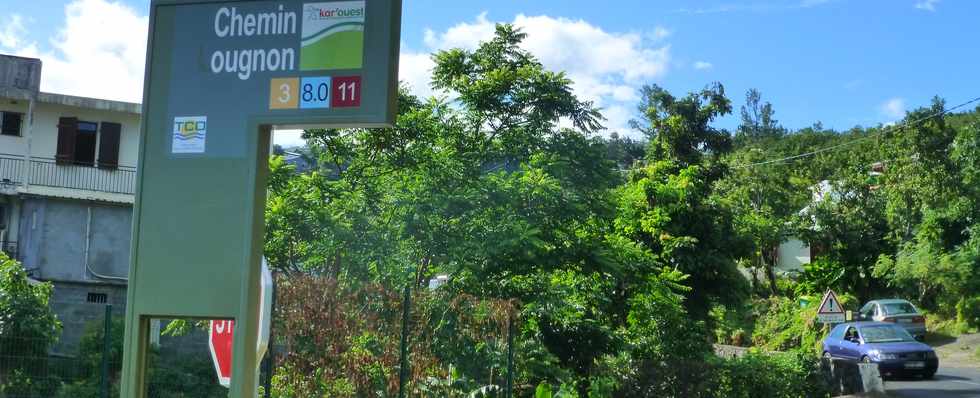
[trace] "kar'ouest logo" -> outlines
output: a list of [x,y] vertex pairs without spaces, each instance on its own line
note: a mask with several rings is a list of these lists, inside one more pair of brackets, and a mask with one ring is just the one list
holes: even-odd
[[311,3],[304,4],[300,58],[300,70],[312,70],[361,69],[363,62],[365,8],[365,1],[341,1],[339,2]]

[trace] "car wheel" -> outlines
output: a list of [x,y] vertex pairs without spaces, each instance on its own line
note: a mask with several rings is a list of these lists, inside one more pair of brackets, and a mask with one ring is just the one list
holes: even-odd
[[923,379],[931,380],[932,379],[935,377],[935,371],[930,371],[922,374]]

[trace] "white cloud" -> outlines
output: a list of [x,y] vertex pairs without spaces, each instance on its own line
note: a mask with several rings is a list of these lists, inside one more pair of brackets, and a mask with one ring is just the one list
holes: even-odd
[[698,61],[693,64],[694,69],[699,70],[708,70],[713,68],[713,64],[709,62],[703,61]]
[[20,46],[24,36],[27,31],[24,25],[24,19],[21,15],[15,14],[11,14],[7,19],[0,30],[0,48],[16,48]]
[[883,103],[880,107],[880,112],[886,116],[897,119],[899,119],[905,116],[906,104],[904,99],[896,97],[897,98],[892,98]]
[[407,84],[412,93],[423,97],[427,97],[435,94],[430,85],[430,79],[432,70],[434,63],[429,53],[412,51],[403,49],[400,55],[399,64],[399,80]]
[[[573,80],[576,94],[604,109],[608,129],[628,134],[627,122],[633,116],[630,111],[639,97],[637,88],[641,85],[661,78],[667,73],[671,60],[669,44],[650,45],[650,41],[660,41],[670,36],[671,32],[661,26],[646,34],[609,32],[586,21],[547,16],[527,16],[519,13],[511,22],[529,35],[521,46],[533,54],[550,70],[563,71]],[[496,23],[482,13],[474,21],[457,24],[443,32],[426,31],[424,42],[431,51],[453,48],[476,49],[480,42],[492,39]],[[402,54],[402,63],[407,64],[402,69],[401,79],[416,87],[428,84],[428,74],[419,79],[419,74],[427,67],[431,68],[431,59],[422,60],[419,54]]]
[[[65,6],[65,24],[50,41],[51,51],[39,51],[36,43],[27,43],[16,35],[24,26],[6,28],[0,36],[0,45],[6,51],[23,56],[40,58],[42,62],[42,90],[52,92],[135,102],[141,101],[148,25],[148,17],[140,15],[133,9],[121,3],[104,0],[76,0]],[[20,24],[21,20],[15,17],[14,21]]]
[[305,141],[301,136],[304,130],[277,130],[273,132],[273,142],[284,147],[285,148],[300,147],[305,145]]
[[[44,49],[26,39],[30,22],[16,14],[0,20],[0,51],[17,55],[40,58],[43,62],[42,91],[136,102],[141,101],[148,25],[148,17],[118,0],[73,0],[64,7],[65,21]],[[584,20],[545,16],[528,16],[521,14],[510,21],[529,35],[522,47],[533,53],[549,69],[565,72],[574,82],[576,94],[604,109],[608,128],[628,134],[626,126],[639,95],[638,86],[663,78],[671,62],[671,46],[663,41],[673,33],[662,26],[646,32],[609,32]],[[430,52],[457,47],[474,50],[480,42],[493,38],[496,23],[484,13],[472,21],[458,24],[444,31],[426,31],[424,37],[425,50],[410,50],[404,44],[400,60],[400,78],[417,94],[424,96],[435,94],[429,85],[433,63]]]
[[941,0],[924,0],[916,3],[915,8],[929,11],[933,12],[937,9],[935,7]]

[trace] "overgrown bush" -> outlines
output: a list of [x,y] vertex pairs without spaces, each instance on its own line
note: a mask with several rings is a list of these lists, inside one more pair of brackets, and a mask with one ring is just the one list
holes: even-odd
[[56,342],[62,326],[50,308],[48,303],[52,292],[51,283],[31,283],[21,264],[0,252],[0,396],[29,397],[46,397],[51,395],[60,382],[49,375],[48,363],[48,348]]
[[713,308],[709,314],[714,326],[714,342],[720,344],[740,346],[746,346],[750,344],[755,318],[757,315],[751,302],[747,302],[739,305],[729,305],[731,306],[718,305]]
[[[278,282],[275,334],[285,349],[285,356],[278,358],[273,383],[273,395],[284,398],[328,396],[332,397],[395,396],[399,387],[400,351],[403,299],[400,289],[391,289],[378,284],[350,286],[331,278],[295,274]],[[450,396],[499,390],[506,379],[506,331],[515,307],[508,301],[482,300],[441,289],[437,291],[413,291],[409,335],[409,396]]]
[[756,397],[779,398],[827,397],[829,393],[819,369],[819,363],[816,357],[803,352],[781,353],[772,354],[750,353],[742,358],[721,361],[715,365],[713,376],[716,384],[712,389],[713,397],[742,398]]
[[967,326],[967,327],[975,329],[980,328],[980,297],[969,297],[967,298],[962,298],[957,305],[956,309],[957,311],[957,321]]
[[[101,384],[101,367],[103,356],[105,352],[104,338],[105,326],[103,320],[97,320],[88,323],[80,340],[78,358],[80,365],[76,370],[82,376],[80,380],[62,389],[61,395],[65,397],[90,397],[94,398],[98,396],[98,389]],[[109,371],[108,380],[112,390],[118,395],[122,363],[122,348],[124,339],[125,325],[124,317],[114,317],[111,321],[110,327],[109,364]]]
[[803,266],[804,271],[800,276],[798,282],[794,287],[794,293],[799,296],[808,295],[816,295],[821,294],[829,289],[836,289],[839,291],[844,287],[844,277],[848,270],[844,265],[837,261],[827,258],[818,258],[813,261]]
[[[150,346],[148,353],[148,388],[149,396],[161,398],[199,398],[219,396],[227,394],[227,390],[218,385],[211,360],[203,353],[199,356],[190,356],[173,352],[161,352],[160,347]],[[61,386],[56,398],[101,398],[102,364],[103,356],[106,352],[104,338],[105,325],[103,320],[95,320],[88,323],[81,338],[77,358],[77,365],[72,371],[75,381]],[[119,396],[121,377],[123,347],[125,328],[124,318],[116,316],[110,322],[110,342],[108,350],[108,385],[111,396]]]
[[815,355],[820,355],[820,344],[827,331],[826,327],[816,321],[816,315],[818,303],[812,302],[804,308],[796,301],[781,297],[773,297],[761,303],[766,309],[757,321],[752,339],[755,346],[765,350],[774,351],[782,351],[797,350]]
[[666,362],[644,361],[630,365],[628,359],[621,356],[607,363],[614,366],[615,372],[628,376],[619,380],[615,392],[607,395],[589,393],[589,397],[658,397],[675,398],[721,397],[746,398],[753,397],[780,398],[827,397],[829,390],[819,369],[818,357],[804,352],[762,354],[754,351],[741,358],[728,360],[710,356],[699,359],[678,360]]

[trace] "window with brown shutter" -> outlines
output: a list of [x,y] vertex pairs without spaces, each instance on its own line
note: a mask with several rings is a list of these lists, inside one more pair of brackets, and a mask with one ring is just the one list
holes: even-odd
[[59,118],[56,160],[60,164],[71,164],[74,159],[78,120],[76,117],[63,117]]
[[24,115],[20,113],[10,112],[0,112],[0,135],[19,136],[21,135],[21,129],[23,117]]
[[120,146],[121,125],[117,123],[107,122],[102,122],[100,132],[99,143],[98,166],[101,168],[109,168],[114,169],[118,167],[119,152]]
[[75,150],[73,159],[73,163],[77,165],[95,166],[98,134],[98,123],[79,120],[77,126],[75,140]]

